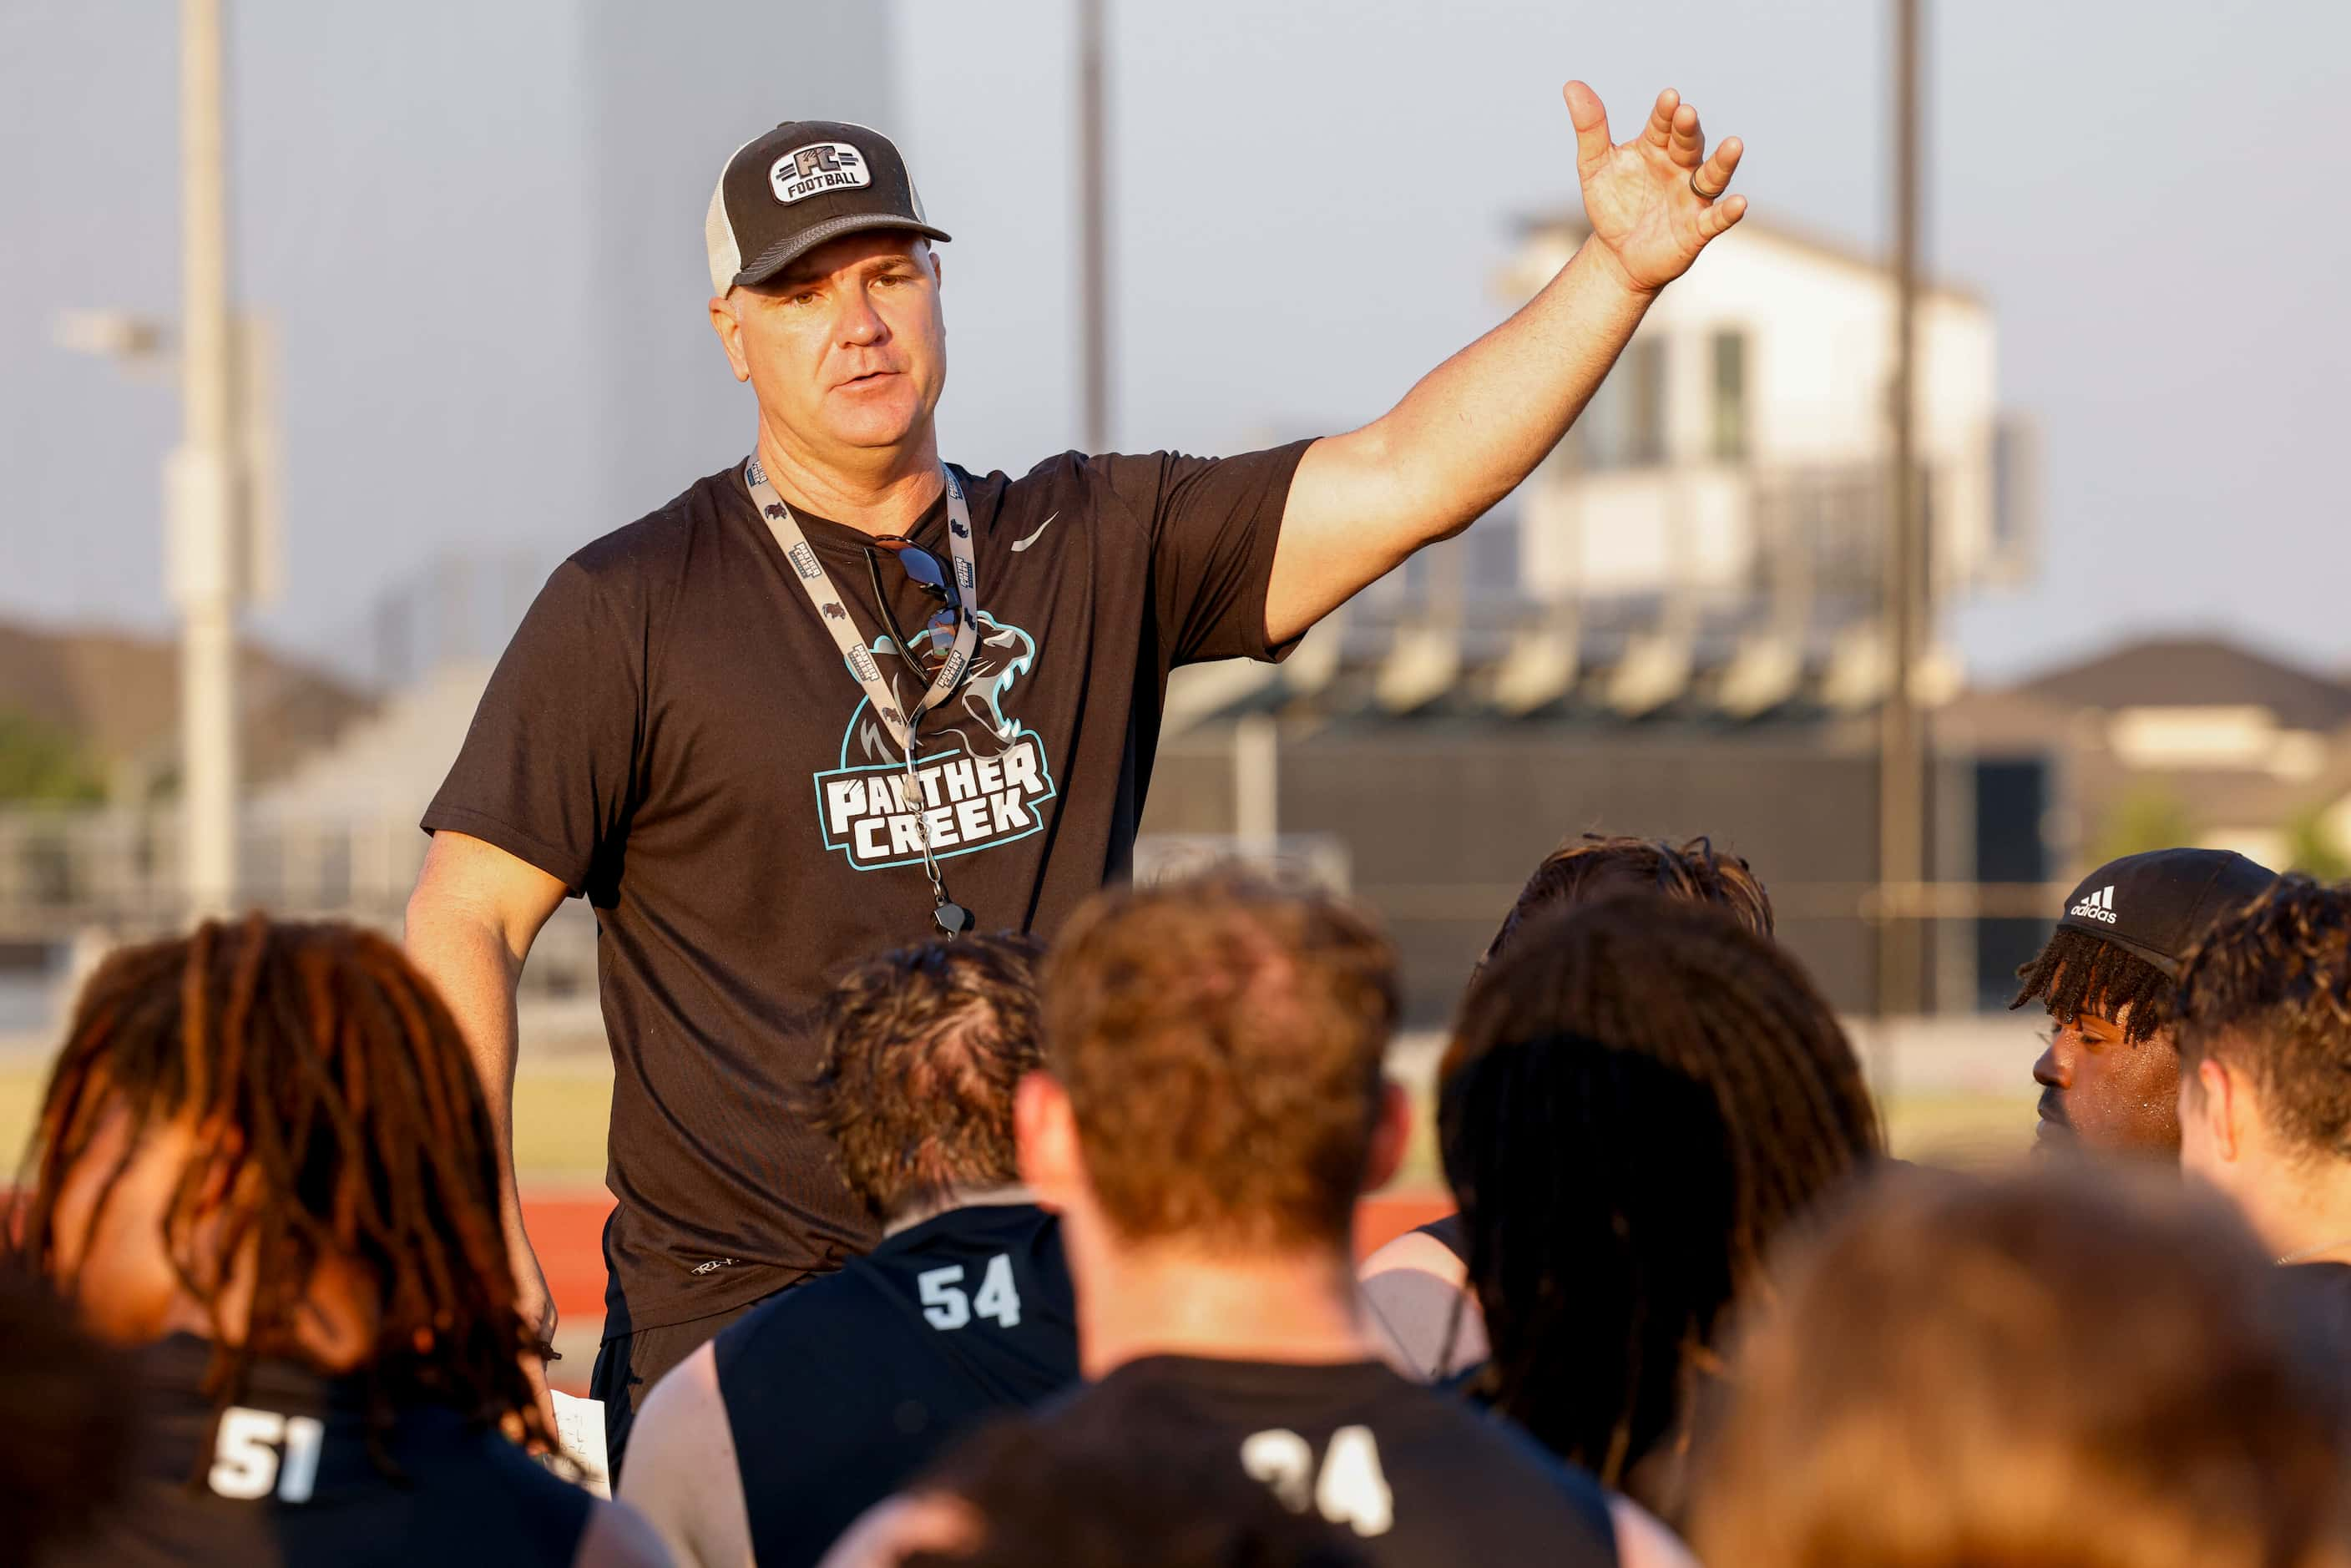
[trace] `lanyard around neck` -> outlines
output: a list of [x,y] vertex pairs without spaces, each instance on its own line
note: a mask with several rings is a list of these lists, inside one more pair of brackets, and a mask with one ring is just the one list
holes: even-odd
[[863,689],[878,719],[884,725],[912,769],[915,758],[915,733],[922,716],[950,696],[965,674],[977,643],[976,579],[969,510],[961,486],[953,471],[942,465],[948,503],[949,549],[957,586],[956,629],[951,653],[910,713],[901,713],[896,694],[885,681],[871,647],[862,638],[846,605],[789,507],[770,484],[756,454],[747,461],[744,473],[750,493],[802,590],[839,648],[848,671]]
[[969,510],[960,484],[952,469],[942,465],[948,503],[949,547],[956,585],[956,628],[951,652],[911,713],[901,714],[895,691],[884,681],[872,649],[862,640],[847,608],[791,510],[769,483],[755,452],[747,461],[744,473],[749,491],[805,595],[835,642],[849,672],[865,692],[869,704],[904,757],[904,800],[914,817],[924,869],[934,894],[935,922],[950,940],[974,923],[969,911],[949,899],[932,844],[932,831],[917,775],[919,723],[924,715],[947,699],[960,683],[977,645],[976,579]]

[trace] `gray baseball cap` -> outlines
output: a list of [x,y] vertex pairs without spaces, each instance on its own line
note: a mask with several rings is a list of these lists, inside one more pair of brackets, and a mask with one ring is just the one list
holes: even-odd
[[841,235],[867,230],[902,230],[943,242],[952,237],[929,223],[902,156],[887,136],[850,121],[788,121],[737,149],[724,166],[705,216],[705,242],[713,291],[723,296],[733,287],[763,282],[810,250]]

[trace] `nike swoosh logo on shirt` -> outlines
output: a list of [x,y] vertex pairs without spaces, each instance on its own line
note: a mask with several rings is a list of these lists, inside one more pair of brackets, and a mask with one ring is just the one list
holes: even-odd
[[1012,543],[1009,549],[1016,553],[1024,551],[1040,537],[1058,517],[1058,510],[1052,514],[1031,534]]

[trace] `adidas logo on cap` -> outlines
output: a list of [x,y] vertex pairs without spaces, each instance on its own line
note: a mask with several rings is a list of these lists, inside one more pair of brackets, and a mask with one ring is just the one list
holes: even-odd
[[2095,920],[2110,925],[2116,924],[2117,917],[2114,909],[2114,886],[2109,884],[2071,907],[2068,914],[2074,916]]

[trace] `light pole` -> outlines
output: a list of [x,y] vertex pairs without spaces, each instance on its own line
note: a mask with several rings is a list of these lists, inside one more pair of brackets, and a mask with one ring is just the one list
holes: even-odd
[[1112,411],[1109,342],[1108,162],[1103,0],[1078,0],[1079,44],[1080,267],[1081,301],[1083,429],[1087,452],[1099,453],[1109,448]]
[[1927,751],[1922,718],[1914,697],[1922,625],[1930,619],[1916,432],[1920,175],[1919,83],[1923,0],[1895,0],[1896,153],[1893,184],[1896,301],[1894,370],[1889,418],[1888,531],[1884,559],[1883,598],[1887,685],[1881,708],[1879,786],[1878,1013],[1889,1019],[1922,1009],[1924,925],[1910,893],[1925,881]]
[[239,777],[236,736],[236,618],[246,563],[241,561],[242,468],[228,287],[221,0],[182,0],[181,150],[183,287],[180,361],[184,439],[166,462],[168,588],[182,614],[181,778],[184,893],[191,916],[226,914],[236,897]]

